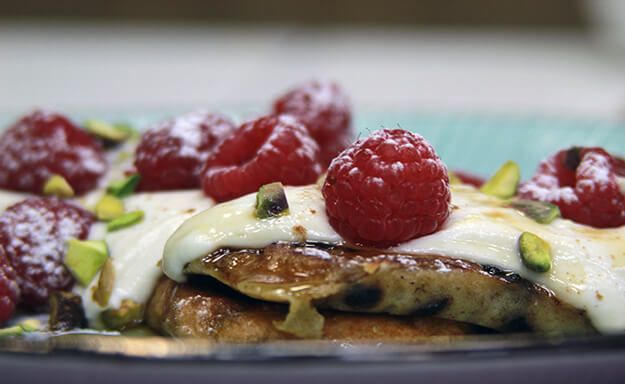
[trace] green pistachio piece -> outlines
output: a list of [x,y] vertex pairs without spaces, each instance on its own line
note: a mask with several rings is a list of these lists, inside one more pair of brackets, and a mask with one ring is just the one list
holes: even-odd
[[509,198],[515,195],[521,178],[519,165],[512,161],[507,161],[495,174],[492,178],[485,183],[480,189],[483,193],[504,199]]
[[259,218],[263,218],[274,217],[288,214],[289,208],[284,188],[280,182],[275,182],[262,186],[256,196],[256,216]]
[[13,336],[21,336],[27,333],[33,332],[41,329],[42,325],[38,320],[34,319],[25,319],[14,326],[0,329],[0,337]]
[[70,184],[61,175],[54,174],[48,179],[44,185],[43,190],[43,194],[50,196],[57,196],[65,198],[69,198],[74,196],[74,191]]
[[115,310],[108,310],[101,312],[100,318],[107,329],[118,330],[124,330],[140,324],[143,320],[143,314],[144,310],[143,306],[129,299],[122,300],[121,307]]
[[105,241],[97,240],[87,240],[83,241],[74,239],[67,240],[68,247],[64,259],[64,263],[72,275],[78,282],[83,287],[88,285],[102,267],[109,256],[108,248]]
[[119,198],[122,198],[131,195],[135,190],[140,180],[140,174],[132,174],[124,179],[115,181],[110,184],[107,189],[108,193]]
[[150,328],[146,326],[141,325],[136,327],[123,330],[121,333],[123,336],[130,337],[135,337],[139,338],[144,337],[151,337],[160,336]]
[[453,174],[451,170],[448,170],[449,179],[449,183],[455,185],[463,184],[462,181],[458,177]]
[[509,203],[511,207],[520,211],[537,222],[543,224],[550,224],[554,219],[562,217],[558,206],[550,203],[530,200],[514,200]]
[[22,328],[24,332],[33,332],[38,330],[42,328],[42,325],[40,321],[36,319],[26,319],[18,323],[18,325]]
[[107,258],[101,270],[98,282],[96,288],[93,292],[92,298],[99,306],[104,307],[108,304],[109,299],[113,289],[115,274],[114,268],[112,262],[112,258]]
[[119,142],[123,141],[127,139],[131,136],[131,132],[128,125],[124,124],[113,124],[99,120],[89,119],[84,122],[84,127],[86,128],[87,132],[97,137],[108,141],[115,142]]
[[134,211],[122,215],[118,217],[107,223],[107,231],[111,232],[125,228],[133,225],[138,223],[142,221],[144,217],[144,211]]
[[109,221],[119,217],[124,213],[124,205],[122,200],[112,195],[105,194],[98,202],[95,207],[95,213],[98,219],[102,221]]
[[551,267],[551,247],[546,241],[535,235],[529,232],[523,232],[519,238],[518,243],[520,256],[523,263],[526,267],[537,272],[547,272]]
[[21,326],[17,325],[14,326],[0,329],[0,337],[13,336],[20,336],[24,334],[24,330]]

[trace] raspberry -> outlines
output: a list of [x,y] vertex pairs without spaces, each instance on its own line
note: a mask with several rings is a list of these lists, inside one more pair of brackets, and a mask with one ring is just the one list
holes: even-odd
[[312,81],[301,85],[287,93],[274,102],[274,114],[289,114],[294,116],[304,124],[312,136],[320,146],[320,160],[323,167],[327,167],[331,161],[336,156],[352,142],[353,138],[351,123],[351,115],[348,98],[337,84]]
[[0,246],[0,326],[9,319],[11,318],[15,311],[16,306],[20,296],[19,286],[16,280],[15,272],[9,263],[4,253],[4,249]]
[[541,161],[533,178],[518,189],[520,198],[549,202],[558,205],[563,217],[579,223],[601,228],[625,225],[625,197],[620,190],[615,176],[623,172],[623,165],[618,158],[614,158],[604,150],[600,148],[573,147],[559,152]]
[[430,144],[422,136],[403,130],[392,130],[384,129],[354,143],[333,160],[329,168],[322,190],[330,223],[337,232],[349,241],[374,246],[389,246],[437,231],[450,215],[450,199],[449,180],[446,166],[439,158]]
[[65,242],[71,238],[83,239],[87,237],[91,226],[95,219],[91,213],[70,202],[55,198],[47,198],[33,197],[8,207],[0,216],[0,248],[4,249],[7,259],[15,270],[25,306],[32,308],[43,307],[47,302],[48,296],[51,292],[71,289],[73,280],[63,263],[63,258],[65,250]]
[[301,123],[289,116],[268,116],[247,122],[240,126],[234,135],[224,141],[208,159],[202,174],[202,185],[205,193],[218,201],[225,201],[258,190],[263,184],[278,181],[288,185],[301,185],[315,182],[322,170],[318,160],[319,147]]
[[64,177],[77,194],[82,194],[96,187],[99,178],[106,170],[106,164],[101,147],[93,138],[62,115],[41,110],[37,110],[32,113],[23,117],[12,126],[7,129],[0,139],[0,187],[20,191],[32,192],[38,194],[42,193],[44,184],[52,174],[58,174]]
[[200,184],[200,171],[211,151],[236,129],[235,125],[228,119],[222,116],[201,111],[188,114],[164,121],[156,124],[143,134],[136,150],[135,167],[141,175],[139,190],[165,190],[198,188]]

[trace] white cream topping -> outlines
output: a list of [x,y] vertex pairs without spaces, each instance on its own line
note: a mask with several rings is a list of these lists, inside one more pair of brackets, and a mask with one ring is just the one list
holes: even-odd
[[184,223],[167,242],[163,258],[163,270],[167,276],[179,282],[187,280],[181,270],[187,263],[199,257],[205,256],[215,250],[226,247],[242,248],[246,247],[255,248],[264,247],[276,241],[320,241],[332,243],[341,243],[342,239],[329,224],[325,212],[325,206],[319,188],[310,186],[304,187],[286,187],[285,191],[289,205],[289,214],[275,218],[259,219],[255,217],[256,194],[254,193],[218,205],[197,215]]
[[98,282],[99,273],[92,281],[88,287],[84,288],[76,286],[75,290],[81,294],[86,315],[91,326],[100,327],[99,315],[103,310],[119,308],[122,300],[129,299],[144,305],[149,298],[162,272],[160,264],[165,243],[171,234],[187,219],[196,213],[213,205],[212,200],[206,197],[198,190],[153,193],[138,193],[123,200],[127,211],[142,210],[145,214],[144,220],[140,223],[118,231],[107,233],[105,224],[99,222],[91,229],[90,239],[104,239],[108,245],[114,269],[114,282],[112,294],[106,307],[100,307],[93,299],[92,294]]
[[[397,252],[416,254],[430,253],[459,258],[512,271],[553,291],[561,300],[581,309],[585,309],[596,328],[603,332],[625,332],[625,227],[610,229],[596,229],[566,220],[558,219],[547,225],[539,224],[514,209],[503,207],[501,201],[481,193],[469,186],[452,186],[452,203],[455,207],[448,221],[440,231],[402,244],[394,248]],[[307,240],[339,243],[343,241],[328,223],[323,200],[318,186],[285,187],[290,209],[290,215],[260,220],[254,217],[255,193],[216,206],[189,219],[174,233],[165,246],[163,269],[166,275],[179,282],[186,280],[181,270],[189,262],[224,247],[263,247],[279,241],[301,241],[303,232]],[[524,267],[518,254],[517,243],[519,236],[524,231],[532,232],[550,243],[553,252],[552,269],[546,273],[536,273]]]

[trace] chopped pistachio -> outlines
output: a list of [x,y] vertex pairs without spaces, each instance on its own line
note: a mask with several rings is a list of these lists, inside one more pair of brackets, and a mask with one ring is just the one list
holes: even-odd
[[93,293],[92,299],[100,306],[105,307],[108,303],[113,289],[115,274],[114,267],[112,263],[112,258],[107,258],[101,270],[99,278],[98,283]]
[[99,138],[113,142],[119,142],[123,141],[127,139],[131,136],[131,130],[128,129],[129,126],[120,124],[113,124],[103,121],[99,120],[89,119],[84,122],[84,126],[89,133]]
[[119,198],[122,198],[131,195],[135,190],[140,180],[140,174],[136,173],[121,180],[114,181],[108,186],[107,191],[110,194]]
[[30,318],[31,319],[26,319],[19,322],[18,325],[22,328],[24,332],[33,332],[38,330],[42,328],[42,324],[39,320]]
[[67,240],[68,247],[64,259],[64,263],[72,275],[78,282],[82,286],[87,286],[102,267],[109,256],[108,248],[105,241],[97,240],[87,240],[83,241],[74,239]]
[[288,214],[289,210],[288,203],[283,185],[279,181],[262,186],[256,196],[256,216],[259,218],[263,218],[274,217]]
[[100,318],[107,329],[118,330],[124,330],[138,325],[142,322],[144,309],[143,306],[129,299],[122,300],[121,307],[115,310],[106,310],[101,313]]
[[462,181],[458,177],[453,174],[451,170],[448,170],[449,179],[449,183],[455,185],[463,184]]
[[509,198],[515,195],[517,190],[521,175],[520,174],[520,168],[516,162],[508,161],[493,175],[493,177],[484,184],[480,189],[483,193],[504,199]]
[[562,217],[558,206],[550,203],[537,201],[525,200],[512,200],[509,205],[514,208],[520,211],[537,222],[543,224],[550,224],[554,219]]
[[21,326],[17,325],[14,326],[0,329],[0,337],[13,336],[20,336],[24,334],[24,330]]
[[57,174],[53,174],[45,183],[43,188],[43,192],[45,195],[52,196],[52,195],[61,197],[65,198],[69,198],[74,196],[74,191],[70,184],[61,176]]
[[138,223],[142,221],[144,217],[144,211],[134,211],[125,214],[114,219],[107,224],[107,231],[111,232],[125,228],[133,225]]
[[136,327],[123,330],[121,333],[123,336],[130,337],[152,337],[157,336],[159,335],[150,328],[146,326],[141,325]]
[[102,221],[109,221],[114,219],[120,216],[124,213],[124,205],[122,200],[112,195],[106,194],[98,201],[95,207],[95,213],[98,219]]
[[523,264],[528,268],[537,272],[547,272],[551,267],[551,247],[546,241],[536,235],[529,232],[523,232],[519,238],[518,243],[519,251]]
[[14,326],[0,329],[0,337],[11,336],[20,336],[26,333],[33,332],[41,329],[42,325],[38,320],[34,319],[25,319]]

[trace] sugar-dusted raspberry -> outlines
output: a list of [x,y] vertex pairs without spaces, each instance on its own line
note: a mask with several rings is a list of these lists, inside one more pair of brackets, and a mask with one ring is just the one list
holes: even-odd
[[439,158],[430,144],[422,136],[403,130],[392,130],[384,129],[354,143],[333,160],[328,170],[322,190],[330,223],[337,232],[345,238],[353,242],[374,246],[389,246],[437,231],[450,215],[450,199],[449,180],[446,166]]
[[16,280],[16,275],[14,270],[9,263],[5,256],[3,247],[0,247],[0,326],[2,324],[12,317],[20,297],[20,293],[19,286]]
[[9,262],[15,270],[21,291],[23,304],[27,307],[34,308],[45,306],[50,292],[70,289],[73,283],[73,279],[63,264],[63,258],[66,247],[66,241],[71,238],[83,239],[87,237],[91,226],[96,219],[91,213],[72,203],[61,199],[33,197],[8,207],[0,216],[0,248],[3,248]]
[[106,170],[107,166],[101,147],[93,138],[65,117],[59,114],[40,110],[36,111],[22,118],[6,130],[0,138],[0,187],[15,190],[41,194],[45,183],[53,174],[58,174],[64,177],[77,194],[82,194],[96,187],[99,178]]
[[274,114],[289,114],[294,116],[306,126],[312,136],[320,146],[320,159],[323,167],[327,167],[335,156],[352,143],[353,137],[350,108],[348,98],[340,87],[334,83],[311,81],[291,90],[275,101],[274,106]]
[[570,219],[579,223],[601,228],[625,225],[625,197],[620,190],[616,176],[622,172],[620,160],[614,158],[604,150],[600,148],[573,147],[559,152],[541,161],[533,178],[519,188],[519,196],[525,199],[530,199],[548,202],[558,205],[563,217]]
[[286,185],[301,185],[315,182],[321,172],[321,167],[318,161],[319,146],[310,136],[304,126],[291,116],[267,116],[242,124],[235,133],[221,144],[208,159],[202,174],[202,185],[205,193],[218,201],[225,201],[255,191],[264,184],[279,181]]
[[198,188],[200,184],[200,172],[211,151],[236,129],[234,123],[226,117],[220,115],[201,111],[184,115],[158,123],[149,128],[142,136],[139,144],[136,149],[135,166],[137,170],[141,175],[139,190],[165,190]]

